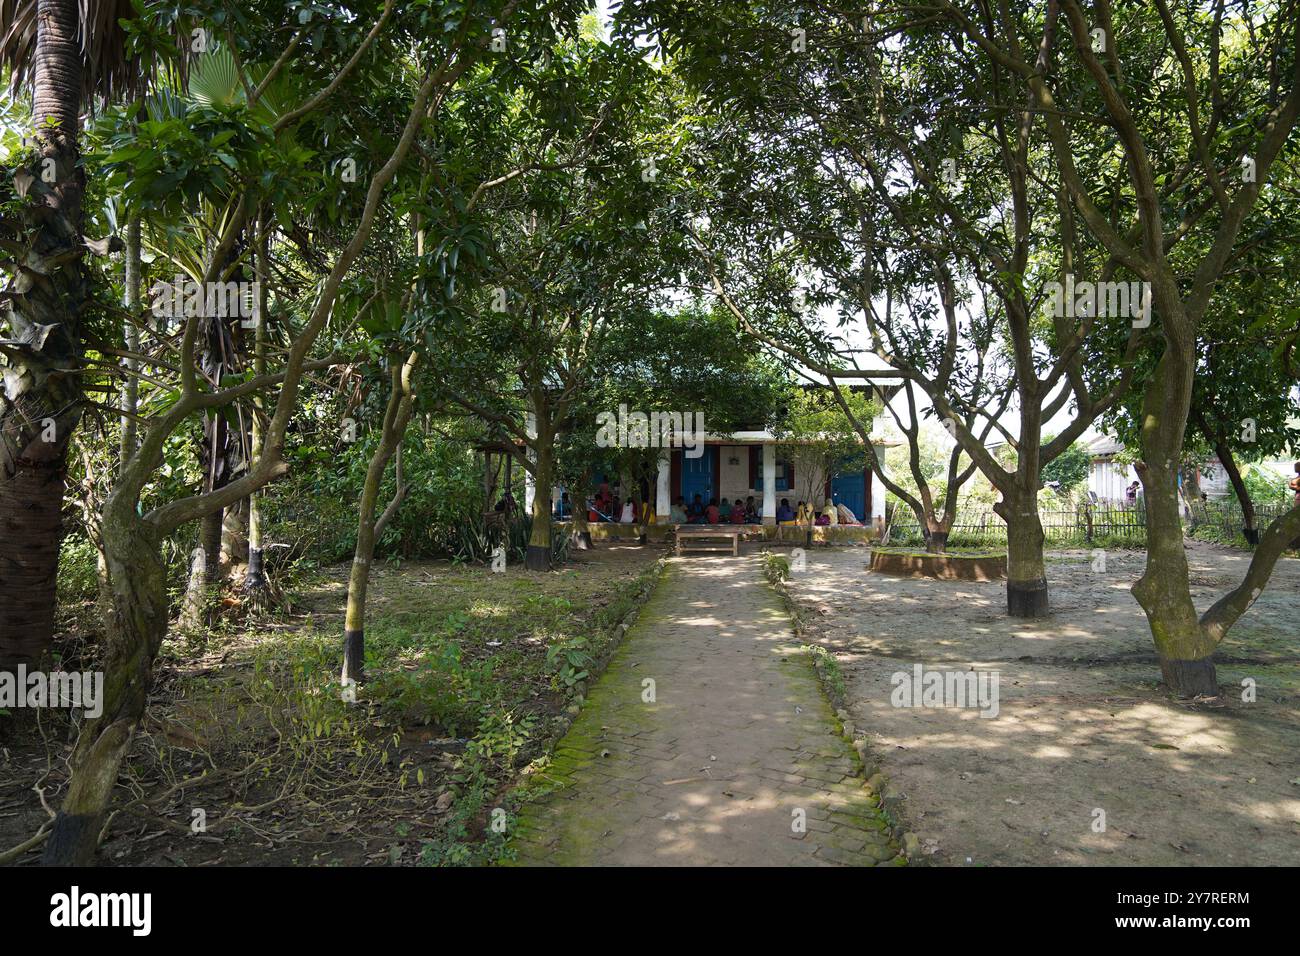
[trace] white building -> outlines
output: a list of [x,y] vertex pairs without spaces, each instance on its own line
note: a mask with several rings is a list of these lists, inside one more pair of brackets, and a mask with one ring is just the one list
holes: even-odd
[[1125,447],[1111,436],[1101,435],[1088,442],[1087,449],[1091,458],[1088,479],[1088,491],[1100,501],[1122,502],[1126,500],[1126,488],[1139,478],[1133,466],[1116,460],[1118,455]]

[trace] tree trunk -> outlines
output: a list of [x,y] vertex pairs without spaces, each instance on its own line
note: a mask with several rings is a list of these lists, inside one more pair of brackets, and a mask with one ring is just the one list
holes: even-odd
[[[258,286],[255,312],[254,377],[266,375],[266,330],[268,295],[268,217],[263,209],[257,221],[255,240],[255,273]],[[263,599],[267,589],[263,563],[263,527],[260,502],[262,491],[254,491],[248,500],[248,564],[243,588],[255,601]],[[264,398],[260,394],[253,396],[249,464],[251,469],[262,455]]]
[[633,504],[634,522],[637,532],[637,541],[639,545],[647,545],[647,524],[643,516],[643,499],[641,493],[641,480],[630,472],[622,477],[624,487],[629,488]]
[[376,519],[377,501],[387,464],[399,448],[414,408],[411,374],[418,356],[413,352],[402,367],[393,366],[391,377],[391,390],[381,430],[380,438],[369,462],[358,508],[357,540],[350,574],[345,615],[343,681],[360,683],[364,678],[364,633],[367,592],[376,541],[383,528],[391,519],[405,494],[405,487],[399,465],[396,495],[380,518]]
[[1213,655],[1216,643],[1199,621],[1191,596],[1178,493],[1179,462],[1190,399],[1194,360],[1191,343],[1178,347],[1169,341],[1149,382],[1142,407],[1144,423],[1141,440],[1143,460],[1136,466],[1144,487],[1147,527],[1147,566],[1132,591],[1148,618],[1166,686],[1180,696],[1218,696],[1219,690]]
[[0,670],[21,663],[36,664],[49,649],[54,630],[58,560],[62,533],[61,510],[64,486],[62,457],[39,469],[33,462],[19,469],[4,485],[4,492],[0,499],[0,585],[4,598],[0,603]]
[[104,819],[120,768],[144,711],[153,673],[153,662],[167,630],[168,615],[165,576],[159,540],[152,527],[127,508],[110,504],[106,511],[103,534],[113,608],[108,620],[103,713],[84,725],[69,763],[74,773],[44,850],[43,862],[47,865],[92,865]]
[[1046,616],[1050,611],[1043,550],[1044,534],[1038,512],[1036,494],[1029,493],[1010,498],[1004,497],[993,508],[1006,521],[1008,541],[1007,609],[1010,616],[1029,618]]
[[1240,470],[1230,450],[1224,442],[1218,440],[1214,446],[1215,452],[1227,475],[1242,509],[1243,521],[1243,533],[1248,543],[1253,546],[1259,544],[1259,533],[1257,528],[1255,511],[1252,500]]
[[[124,305],[130,317],[125,323],[124,334],[124,343],[126,351],[137,354],[140,349],[140,335],[136,323],[140,313],[141,258],[141,223],[138,216],[132,216],[127,224],[125,239],[124,272]],[[127,357],[123,362],[126,372],[121,394],[122,410],[119,462],[124,465],[135,452],[137,441],[137,414],[139,381],[135,374],[140,364],[135,358]]]
[[1145,571],[1133,589],[1135,597],[1146,612],[1166,685],[1180,696],[1217,696],[1219,691],[1213,655],[1216,645],[1200,624],[1189,590],[1188,571],[1174,469],[1141,468],[1147,514],[1148,559]]
[[525,568],[535,571],[548,571],[551,567],[551,531],[550,494],[553,478],[553,446],[550,436],[539,435],[534,449],[535,453],[534,465],[535,492],[533,497],[531,534],[526,552]]
[[[0,401],[0,595],[0,667],[34,661],[44,656],[53,639],[62,507],[69,442],[82,412],[82,312],[90,293],[82,260],[82,200],[85,176],[79,164],[78,136],[82,64],[78,38],[78,3],[74,0],[39,0],[37,8],[32,124],[39,155],[33,168],[19,171],[27,198],[19,214],[26,251],[13,257],[25,263],[24,273],[5,288],[12,339],[0,343],[7,361]],[[25,276],[40,274],[43,280],[31,284]]]
[[249,552],[248,539],[248,527],[250,498],[244,498],[225,510],[222,524],[219,561],[221,579],[231,579],[236,569],[247,565]]
[[926,531],[926,552],[938,554],[945,553],[951,521],[947,514],[943,520],[937,519],[936,514],[932,511],[925,515],[924,527]]
[[204,516],[200,523],[200,538],[199,543],[205,552],[206,568],[209,581],[215,583],[218,578],[225,509],[219,509]]
[[178,626],[184,631],[197,631],[206,626],[206,611],[209,604],[209,582],[207,553],[201,545],[191,552],[190,571],[178,618]]
[[571,491],[572,515],[571,541],[574,548],[581,551],[590,550],[593,546],[588,520],[585,489],[589,486],[590,478],[590,473],[585,473],[581,478],[578,484],[579,490],[576,499]]

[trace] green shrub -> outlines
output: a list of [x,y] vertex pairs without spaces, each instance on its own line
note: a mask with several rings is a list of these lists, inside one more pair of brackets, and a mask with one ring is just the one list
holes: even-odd
[[774,586],[788,579],[791,571],[790,559],[782,555],[771,552],[763,552],[763,572],[769,583]]
[[88,539],[79,535],[69,535],[63,540],[60,552],[57,584],[58,598],[61,605],[96,600],[98,593],[98,552]]
[[[434,724],[450,736],[460,736],[472,730],[482,719],[485,706],[495,701],[498,691],[492,681],[494,661],[490,658],[476,663],[465,662],[460,644],[444,637],[418,634],[394,625],[380,625],[367,631],[367,665],[375,658],[392,657],[395,666],[383,666],[368,685],[368,693],[401,716],[402,722]],[[399,663],[403,650],[418,650],[419,661],[413,667]]]
[[[406,560],[445,558],[466,563],[489,563],[496,548],[504,546],[510,563],[522,562],[532,528],[532,515],[520,514],[502,525],[486,520],[480,465],[463,444],[433,439],[424,441],[412,433],[404,450],[408,490],[402,505],[376,544],[376,559],[396,558]],[[368,439],[350,446],[337,456],[320,451],[263,499],[269,541],[286,546],[270,553],[276,564],[304,558],[326,566],[351,559],[356,545],[357,506],[374,440]],[[552,534],[553,558],[560,563],[567,557],[567,536]],[[380,509],[392,498],[396,487],[391,466],[379,496]]]
[[555,672],[554,686],[556,690],[562,689],[571,694],[575,692],[576,685],[587,678],[594,660],[588,651],[590,643],[586,637],[579,636],[556,641],[547,648],[546,657],[547,663]]

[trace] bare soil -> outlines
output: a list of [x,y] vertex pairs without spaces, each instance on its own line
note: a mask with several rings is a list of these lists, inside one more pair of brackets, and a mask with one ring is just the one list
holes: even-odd
[[[1005,584],[902,578],[870,573],[862,551],[828,550],[809,553],[806,572],[793,574],[788,587],[806,626],[805,636],[829,648],[840,664],[854,723],[865,732],[911,829],[921,838],[923,860],[950,865],[1299,865],[1300,861],[1300,559],[1281,560],[1262,596],[1230,632],[1216,657],[1223,697],[1212,701],[1178,701],[1164,690],[1145,616],[1129,591],[1145,564],[1144,551],[1106,551],[1104,571],[1093,571],[1095,551],[1052,551],[1048,570],[1052,615],[1043,621],[1012,620],[1005,615]],[[995,718],[981,718],[975,709],[904,708],[891,705],[892,674],[923,668],[998,670],[1001,706]],[[1201,611],[1243,576],[1250,555],[1216,545],[1188,542],[1194,600]],[[1244,701],[1247,679],[1255,682],[1256,701]]]

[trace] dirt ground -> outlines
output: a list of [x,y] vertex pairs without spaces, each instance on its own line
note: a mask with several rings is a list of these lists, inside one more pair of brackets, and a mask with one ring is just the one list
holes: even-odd
[[[414,718],[398,705],[419,705],[418,699],[384,699],[375,706],[351,708],[345,723],[321,704],[338,669],[338,652],[348,567],[340,564],[306,576],[295,588],[295,610],[250,627],[228,627],[196,637],[169,636],[159,663],[148,714],[119,782],[114,818],[99,852],[104,865],[405,865],[426,860],[421,848],[436,844],[440,860],[474,859],[464,851],[482,827],[474,796],[456,781],[455,760],[473,736],[472,726],[453,733]],[[663,549],[622,543],[579,554],[554,573],[538,576],[514,566],[497,575],[480,566],[427,562],[376,565],[372,575],[367,629],[373,645],[398,630],[404,643],[386,659],[387,670],[418,669],[427,653],[454,636],[462,669],[493,663],[491,682],[505,708],[537,718],[536,739],[567,698],[553,689],[546,648],[553,639],[580,634],[590,638],[593,652],[617,639],[603,616],[657,560]],[[27,711],[0,720],[0,854],[25,842],[46,822],[67,784],[63,761],[75,734],[64,717],[46,717],[39,726]],[[39,846],[13,860],[13,865],[36,865]],[[191,823],[196,808],[206,813],[206,832],[196,833]],[[382,670],[361,691],[361,703],[370,703]],[[212,770],[208,783],[179,784]]]
[[[1016,621],[1005,617],[1005,584],[904,579],[869,573],[861,550],[810,552],[806,571],[791,575],[790,591],[812,633],[839,660],[855,725],[865,732],[892,789],[903,797],[903,817],[922,842],[922,858],[944,865],[1299,865],[1300,861],[1300,560],[1282,560],[1261,598],[1230,632],[1217,657],[1224,697],[1214,702],[1175,701],[1158,686],[1159,670],[1145,618],[1129,590],[1144,566],[1144,551],[1107,551],[1104,572],[1094,570],[1092,552],[1052,552],[1048,572],[1053,614],[1046,621]],[[1000,674],[1000,712],[983,719],[975,709],[894,707],[891,674],[923,668],[995,670]],[[1211,544],[1188,543],[1194,598],[1201,611],[1240,579],[1249,555]],[[1244,703],[1242,681],[1255,680],[1257,701]]]

